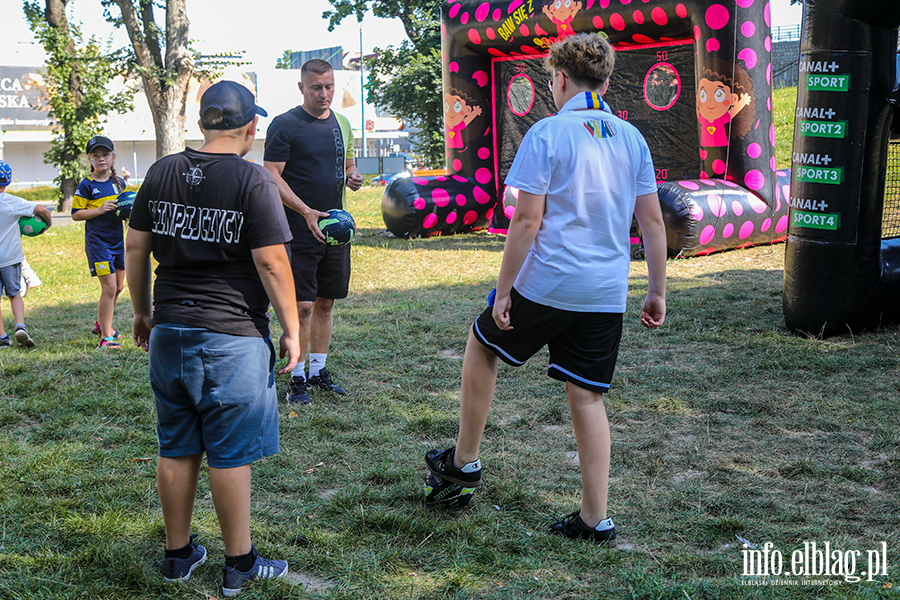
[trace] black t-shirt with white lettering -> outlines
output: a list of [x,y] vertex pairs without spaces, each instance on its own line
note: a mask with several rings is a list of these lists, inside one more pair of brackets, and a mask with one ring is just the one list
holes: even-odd
[[[340,125],[332,111],[326,119],[318,119],[306,112],[300,105],[274,118],[266,133],[264,161],[286,163],[281,176],[296,195],[309,207],[321,211],[342,208],[343,188],[345,180],[345,150]],[[294,238],[312,237],[305,219],[290,208],[284,207]]]
[[268,299],[252,258],[251,250],[290,241],[291,236],[276,186],[270,174],[262,167],[248,162],[235,154],[210,154],[188,148],[183,152],[162,158],[151,166],[136,198],[130,220],[130,228],[152,233],[152,253],[158,264],[154,289],[154,324],[177,323],[202,327],[215,332],[254,337],[268,337]]

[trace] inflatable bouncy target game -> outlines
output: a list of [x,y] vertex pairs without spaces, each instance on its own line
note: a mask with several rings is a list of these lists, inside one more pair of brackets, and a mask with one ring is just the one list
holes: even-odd
[[555,112],[543,60],[551,43],[578,33],[600,32],[617,50],[616,65],[604,100],[613,114],[634,124],[645,136],[653,156],[667,229],[669,256],[690,256],[785,239],[788,224],[786,195],[789,173],[776,171],[771,93],[772,74],[769,5],[765,0],[515,0],[509,1],[453,0],[442,6],[443,101],[448,175],[397,180],[386,189],[382,203],[385,224],[395,236],[412,237],[457,233],[488,227],[493,232],[505,233],[513,207],[504,205],[503,199],[517,194],[503,182],[523,136],[536,121]]

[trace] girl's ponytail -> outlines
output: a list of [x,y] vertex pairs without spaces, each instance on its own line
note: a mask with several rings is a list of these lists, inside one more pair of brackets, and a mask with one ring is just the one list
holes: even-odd
[[121,193],[126,188],[120,182],[120,180],[117,175],[116,169],[114,163],[110,168],[110,172],[112,179],[114,185],[117,191]]

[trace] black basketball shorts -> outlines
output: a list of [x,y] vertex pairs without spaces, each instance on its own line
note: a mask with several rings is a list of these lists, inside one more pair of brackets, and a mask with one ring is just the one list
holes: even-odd
[[576,312],[549,307],[530,301],[513,289],[511,295],[510,323],[513,329],[503,331],[498,328],[492,317],[492,307],[488,307],[476,320],[473,326],[474,336],[502,360],[512,366],[521,366],[544,346],[548,345],[550,356],[547,376],[599,393],[608,392],[614,371],[623,325],[623,314],[617,313]]
[[348,296],[351,271],[351,245],[331,246],[315,240],[310,234],[309,238],[294,239],[289,244],[289,249],[297,302],[314,302],[317,297],[329,299],[342,299]]

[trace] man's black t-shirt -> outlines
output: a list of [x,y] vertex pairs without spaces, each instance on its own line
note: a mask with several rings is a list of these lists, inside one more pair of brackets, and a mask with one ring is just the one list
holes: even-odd
[[268,298],[252,258],[251,249],[285,243],[291,239],[277,188],[270,174],[263,167],[247,162],[235,154],[210,154],[188,148],[183,152],[165,157],[152,165],[137,195],[130,219],[130,228],[152,233],[152,253],[158,264],[154,289],[154,323],[177,323],[202,327],[215,332],[254,337],[268,337]]
[[[317,119],[305,111],[300,105],[274,118],[266,133],[264,161],[286,163],[281,176],[296,195],[310,208],[321,211],[342,208],[343,187],[345,180],[345,148],[340,126],[332,110],[326,119]],[[290,208],[285,207],[284,211],[287,216],[294,238],[313,237],[304,218]]]

